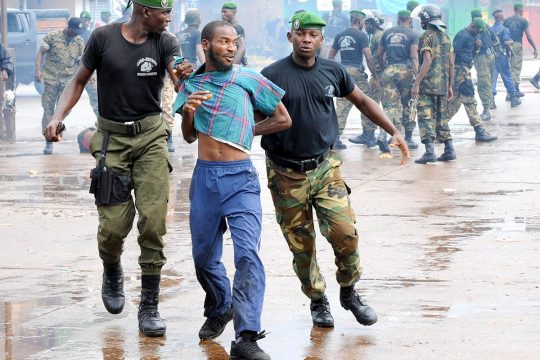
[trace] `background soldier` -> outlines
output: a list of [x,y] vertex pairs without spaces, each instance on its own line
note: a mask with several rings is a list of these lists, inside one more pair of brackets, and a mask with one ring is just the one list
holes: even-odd
[[[495,54],[495,65],[493,69],[492,80],[492,93],[494,98],[497,93],[496,88],[498,75],[500,74],[507,92],[507,97],[511,102],[511,107],[515,107],[521,104],[515,85],[512,78],[509,59],[512,55],[512,45],[513,41],[507,28],[503,25],[504,15],[502,10],[495,10],[492,15],[494,16],[495,22],[491,30],[497,37],[498,45],[494,46]],[[491,108],[496,109],[495,101],[493,101]]]
[[[42,95],[42,106],[44,110],[42,121],[42,131],[44,132],[55,110],[56,105],[63,90],[75,73],[84,49],[84,44],[83,39],[79,36],[83,30],[83,24],[79,18],[74,17],[69,19],[67,28],[49,33],[42,40],[35,62],[35,81],[40,82],[44,82],[44,91]],[[49,155],[53,153],[53,145],[51,141],[47,141],[42,154]]]
[[478,142],[489,142],[494,141],[498,138],[486,132],[481,119],[477,111],[477,107],[471,73],[471,68],[474,61],[475,54],[481,46],[481,41],[476,37],[481,33],[487,31],[485,22],[479,18],[475,18],[468,27],[461,30],[455,35],[453,42],[453,54],[455,70],[454,69],[453,92],[454,96],[448,105],[448,119],[451,120],[463,103],[465,108],[470,124],[475,129],[475,140]]
[[[367,65],[376,83],[377,77],[375,69],[375,63],[369,45],[369,40],[366,34],[362,31],[366,14],[359,10],[354,10],[350,12],[350,27],[336,35],[335,39],[329,54],[329,58],[334,60],[337,53],[340,52],[341,64],[343,64],[355,83],[365,94],[369,94],[368,75],[364,72],[363,59],[365,57]],[[340,138],[346,125],[348,115],[353,105],[347,99],[336,98],[336,109],[339,125],[339,133],[334,143],[333,148],[337,150],[348,148],[341,142]],[[371,146],[375,146],[374,130],[371,134],[372,142]],[[362,121],[371,121],[362,114]]]
[[[456,158],[452,143],[447,114],[447,101],[453,97],[452,87],[453,71],[453,63],[451,55],[451,40],[444,31],[446,27],[442,20],[442,11],[435,5],[428,4],[421,6],[419,13],[422,29],[425,30],[419,38],[419,58],[420,68],[415,82],[411,90],[411,96],[418,97],[417,106],[418,123],[422,142],[425,146],[425,152],[421,158],[417,159],[414,163],[423,164],[432,162],[452,160]],[[444,154],[437,158],[433,143],[436,137],[445,144]]]
[[205,61],[204,54],[201,43],[201,32],[198,30],[201,23],[201,16],[198,10],[190,10],[185,13],[184,23],[189,26],[183,30],[177,33],[176,36],[179,42],[182,54],[185,59],[195,66],[197,62],[202,65]]
[[246,54],[246,46],[245,31],[243,27],[237,22],[236,17],[237,9],[238,5],[233,2],[226,2],[222,5],[221,14],[222,20],[230,23],[234,27],[236,31],[238,36],[237,43],[237,53],[235,57],[234,64],[240,64],[246,66],[248,65]]
[[[483,107],[483,111],[480,116],[482,120],[491,120],[490,107],[494,101],[492,91],[492,79],[494,63],[494,57],[492,43],[497,41],[488,25],[486,24],[485,31],[480,32],[477,37],[481,42],[478,52],[474,61],[474,66],[477,73],[477,88]],[[473,9],[471,12],[472,21],[477,18],[482,19],[482,13],[480,9]]]
[[[409,102],[411,99],[411,89],[418,71],[418,46],[419,38],[418,34],[411,29],[412,18],[410,10],[402,10],[397,13],[398,26],[385,30],[382,36],[377,52],[377,58],[380,65],[384,70],[381,80],[381,86],[383,90],[382,103],[384,109],[389,118],[400,132],[405,133],[405,139],[410,150],[418,148],[418,146],[412,139],[412,134],[416,125],[415,119],[410,118]],[[386,149],[380,149],[386,152],[391,152],[386,144]]]
[[522,69],[523,53],[522,39],[525,32],[526,37],[534,52],[534,59],[538,55],[536,46],[528,28],[529,24],[527,20],[523,16],[523,3],[514,3],[514,15],[504,20],[504,26],[508,28],[512,39],[513,39],[512,48],[513,55],[510,59],[510,63],[512,72],[512,77],[518,96],[524,96],[519,87],[521,70]]
[[332,11],[325,13],[322,17],[327,25],[324,32],[324,39],[326,44],[325,49],[321,49],[323,57],[327,52],[326,48],[332,45],[337,34],[346,29],[346,28],[349,23],[349,19],[346,13],[342,11],[342,0],[332,0]]

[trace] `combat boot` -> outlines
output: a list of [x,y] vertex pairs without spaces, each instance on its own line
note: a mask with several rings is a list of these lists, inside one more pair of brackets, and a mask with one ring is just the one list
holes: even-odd
[[313,325],[321,327],[334,327],[334,320],[331,314],[330,309],[329,303],[327,298],[324,294],[321,299],[317,301],[311,301],[310,307]]
[[[511,95],[507,94],[505,100],[506,101],[511,101]],[[516,95],[517,97],[517,92]]]
[[103,277],[102,278],[102,300],[107,311],[112,314],[118,314],[122,312],[124,306],[125,300],[124,292],[123,288],[124,284],[123,271],[120,261],[112,265],[104,265]]
[[45,146],[43,150],[43,154],[46,155],[51,155],[53,152],[53,142],[49,142],[47,141]]
[[438,156],[437,161],[446,161],[455,160],[457,157],[453,146],[451,138],[450,140],[446,140],[444,143],[445,146],[443,154],[439,157]]
[[540,90],[540,85],[539,81],[540,79],[540,75],[537,73],[534,77],[530,79],[530,83],[538,90]]
[[433,163],[437,161],[437,155],[436,157],[434,146],[432,141],[430,140],[426,140],[425,143],[425,152],[422,157],[416,160],[415,159],[415,163],[420,164]]
[[199,332],[199,337],[201,340],[208,339],[212,339],[216,338],[223,333],[227,323],[231,321],[233,317],[233,313],[232,306],[229,307],[224,314],[213,317],[208,317]]
[[347,287],[340,287],[340,301],[341,305],[344,309],[349,310],[353,313],[357,321],[361,324],[367,326],[371,325],[377,322],[377,316],[374,310],[368,305],[364,302],[362,298],[358,295],[354,289],[354,286]]
[[511,99],[511,107],[516,107],[520,105],[521,104],[521,100],[516,96],[512,96]]
[[158,289],[142,288],[141,293],[141,300],[139,306],[138,314],[139,328],[145,336],[154,337],[164,336],[166,331],[166,326],[160,316],[158,311],[159,295],[159,287],[156,288]]
[[377,142],[374,133],[376,132],[374,131],[364,131],[362,134],[352,138],[349,138],[349,141],[356,144],[363,144],[368,146],[369,147],[373,147],[377,145]]
[[482,125],[479,125],[475,127],[474,128],[476,134],[475,137],[475,141],[478,142],[491,142],[497,140],[497,136],[491,135],[487,133],[485,129]]
[[167,140],[167,146],[168,152],[175,152],[175,149],[172,137],[172,135],[170,135]]
[[258,346],[257,341],[264,338],[266,335],[265,330],[264,330],[258,334],[254,332],[246,331],[242,332],[237,340],[231,342],[230,360],[271,360],[270,356],[267,354]]
[[336,150],[342,150],[347,149],[347,146],[341,141],[339,136],[338,136],[335,141],[333,145],[333,149]]
[[481,120],[486,121],[490,121],[491,119],[491,115],[488,106],[485,106],[483,111],[480,115]]
[[412,135],[413,131],[411,130],[406,130],[405,133],[405,140],[409,149],[413,150],[418,148],[419,147],[417,143],[412,140]]
[[515,86],[516,91],[516,95],[519,97],[524,97],[524,93],[521,92],[519,88],[519,84],[516,83]]

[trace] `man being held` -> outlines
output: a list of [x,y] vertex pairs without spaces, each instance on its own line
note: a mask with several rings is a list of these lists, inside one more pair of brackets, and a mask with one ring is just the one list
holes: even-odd
[[221,13],[222,21],[225,21],[229,23],[234,27],[236,32],[238,35],[237,44],[238,48],[235,56],[234,63],[243,65],[247,67],[246,47],[245,32],[243,27],[236,21],[236,16],[238,5],[233,2],[225,2],[222,6]]
[[356,220],[348,195],[348,188],[342,178],[340,168],[342,162],[336,153],[330,150],[339,132],[339,126],[334,106],[334,97],[345,97],[374,122],[393,135],[393,140],[403,153],[403,164],[410,155],[404,139],[375,102],[360,91],[344,67],[336,62],[317,57],[316,53],[323,41],[322,29],[326,24],[321,18],[308,12],[301,12],[291,18],[292,27],[287,36],[293,47],[292,54],[263,69],[262,74],[285,90],[283,102],[292,118],[292,128],[281,132],[263,136],[262,147],[266,150],[267,160],[268,186],[271,192],[276,212],[276,218],[293,255],[293,267],[300,280],[302,292],[311,299],[310,307],[314,326],[333,327],[334,322],[325,292],[325,281],[317,266],[313,209],[317,212],[321,232],[332,245],[338,270],[336,276],[341,288],[340,293],[341,306],[352,312],[359,323],[372,326],[377,320],[377,315],[354,290],[354,285],[360,278],[362,270],[359,259],[358,246],[358,234],[354,226]]
[[[67,29],[49,32],[42,40],[35,62],[35,81],[44,83],[44,91],[42,95],[42,106],[44,110],[42,121],[42,131],[44,132],[55,110],[59,98],[62,92],[77,70],[78,65],[84,49],[84,40],[79,36],[83,30],[83,24],[79,18],[74,17],[69,19]],[[53,143],[47,140],[42,154],[49,155],[53,153]]]
[[[256,341],[264,337],[260,322],[265,286],[264,267],[258,254],[260,243],[262,216],[260,197],[260,187],[257,172],[249,157],[254,135],[265,135],[291,127],[291,119],[280,100],[285,92],[255,71],[234,64],[238,35],[230,23],[216,20],[206,25],[202,31],[202,46],[205,53],[206,63],[182,83],[175,105],[175,110],[182,109],[182,131],[185,140],[190,143],[198,140],[198,158],[190,187],[190,224],[194,259],[197,278],[206,293],[204,305],[206,320],[199,332],[200,339],[216,338],[223,332],[227,323],[233,318],[236,340],[232,342],[230,354],[232,359],[271,359],[258,346]],[[235,271],[232,295],[230,283],[221,259],[223,248],[223,234],[228,225],[230,229],[234,247]]]
[[[369,93],[368,75],[364,72],[363,59],[365,55],[367,65],[376,84],[377,80],[374,60],[369,45],[369,41],[367,35],[362,31],[366,15],[362,11],[356,10],[350,11],[350,27],[336,35],[335,39],[329,54],[329,58],[334,60],[338,51],[340,52],[341,62],[353,79],[355,83],[365,94]],[[346,149],[346,145],[341,142],[340,137],[343,133],[347,120],[348,115],[352,107],[352,103],[347,100],[339,97],[336,102],[336,108],[339,125],[339,134],[334,143],[333,148],[337,150]],[[375,146],[375,139],[372,132],[371,134],[373,139],[371,146]],[[362,118],[366,117],[362,114]],[[362,119],[363,123],[366,120]]]
[[[412,18],[410,10],[402,10],[397,14],[398,25],[383,32],[376,56],[380,65],[384,70],[381,80],[381,85],[383,89],[382,105],[387,115],[399,131],[404,133],[409,149],[417,149],[418,145],[412,140],[412,134],[416,125],[415,119],[410,118],[409,102],[411,98],[411,89],[418,71],[418,45],[419,35],[411,29]],[[380,150],[384,152],[390,152],[385,138]]]
[[[132,228],[135,216],[138,211],[138,241],[141,251],[138,259],[141,270],[141,297],[138,314],[139,329],[145,336],[164,336],[166,327],[158,312],[159,289],[161,268],[167,262],[163,252],[169,189],[169,172],[172,168],[169,163],[166,141],[171,131],[161,117],[160,92],[166,72],[176,81],[173,66],[179,47],[175,37],[165,31],[170,20],[173,0],[134,0],[132,17],[128,23],[113,23],[95,30],[90,38],[78,70],[63,92],[55,112],[45,131],[46,139],[60,141],[59,125],[79,99],[84,87],[95,70],[98,75],[98,90],[100,113],[98,120],[98,132],[91,138],[90,151],[96,159],[96,168],[92,170],[92,181],[91,190],[94,194],[99,215],[99,224],[97,237],[99,254],[104,266],[102,289],[102,299],[106,309],[114,315],[122,312],[125,301],[121,260],[124,240]],[[135,199],[130,195],[133,188]]]

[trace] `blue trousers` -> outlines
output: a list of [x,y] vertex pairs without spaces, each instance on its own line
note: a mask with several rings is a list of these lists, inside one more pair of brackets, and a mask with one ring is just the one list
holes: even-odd
[[[190,225],[192,237],[192,249],[197,278],[206,293],[204,305],[204,317],[213,317],[223,314],[232,302],[234,327],[237,337],[243,330],[260,332],[260,323],[265,287],[265,271],[259,255],[262,215],[260,196],[260,185],[257,172],[250,160],[226,162],[213,162],[198,160],[194,170],[190,191]],[[231,231],[234,250],[234,261],[236,269],[231,296],[231,286],[221,259],[223,250],[223,234],[227,228],[227,223]]]
[[492,86],[492,92],[495,96],[497,92],[496,89],[496,85],[499,73],[502,79],[508,95],[515,96],[516,90],[514,83],[513,84],[509,61],[507,57],[503,55],[504,56],[495,56],[495,66],[493,67]]

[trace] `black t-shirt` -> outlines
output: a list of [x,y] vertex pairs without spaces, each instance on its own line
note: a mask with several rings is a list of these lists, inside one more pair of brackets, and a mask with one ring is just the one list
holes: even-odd
[[362,67],[363,59],[363,49],[370,47],[369,46],[369,40],[366,34],[357,28],[349,28],[336,35],[332,46],[334,50],[340,51],[341,63],[344,65]]
[[334,39],[337,34],[345,29],[350,23],[349,17],[346,13],[341,11],[337,12],[331,11],[323,15],[323,19],[327,24],[324,28],[324,36],[329,39]]
[[471,68],[474,55],[476,38],[466,28],[459,31],[455,36],[453,40],[453,49],[455,56],[455,64],[460,64]]
[[[240,24],[236,23],[237,24],[233,24],[233,26],[235,29],[238,36],[243,38],[245,46],[246,46],[247,49],[247,46],[245,38],[245,33],[244,29]],[[248,62],[247,61],[247,57],[244,55],[241,60],[241,64],[245,66],[247,66]]]
[[409,28],[402,26],[401,25],[385,30],[381,38],[380,45],[385,49],[386,61],[389,64],[407,63],[410,59],[410,47],[413,45],[418,45],[419,41],[419,35],[414,31]]
[[308,68],[304,68],[294,63],[291,55],[276,62],[262,70],[261,74],[286,91],[282,101],[292,118],[292,127],[284,131],[263,136],[261,142],[263,148],[273,154],[292,159],[305,159],[319,156],[329,149],[338,135],[339,128],[333,98],[347,96],[354,90],[355,84],[353,80],[342,65],[334,61],[317,57],[315,66]]
[[514,15],[504,20],[504,26],[508,28],[510,32],[510,35],[514,42],[522,43],[522,40],[524,31],[528,29],[529,25],[527,20],[521,16]]
[[113,23],[94,30],[91,35],[82,58],[83,63],[89,70],[97,70],[97,79],[99,110],[100,115],[110,120],[123,122],[141,119],[147,116],[161,113],[160,96],[167,65],[172,60],[174,55],[179,55],[179,47],[176,38],[167,32],[160,34],[151,34],[143,44],[134,44],[127,41],[121,33],[121,23]]
[[196,51],[196,46],[201,43],[201,32],[197,29],[191,26],[176,34],[176,36],[180,45],[183,57],[193,64],[196,64],[197,60]]

